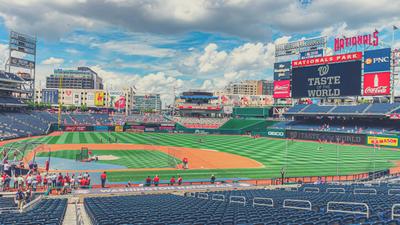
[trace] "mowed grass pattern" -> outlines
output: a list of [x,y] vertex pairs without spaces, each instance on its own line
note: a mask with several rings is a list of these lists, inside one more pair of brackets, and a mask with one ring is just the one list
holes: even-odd
[[[93,155],[101,156],[104,155],[111,155],[116,157],[119,159],[111,160],[99,160],[98,163],[104,163],[125,166],[128,168],[174,168],[177,163],[181,163],[181,161],[165,153],[159,151],[139,150],[101,150],[91,150]],[[62,151],[51,152],[51,157],[70,159],[75,160],[76,155],[81,151],[77,150],[62,150]],[[45,152],[41,152],[36,155],[42,157],[48,157],[49,153]]]
[[[37,141],[52,144],[79,143],[99,143],[117,139],[118,143],[150,144],[155,145],[173,146],[197,148],[211,149],[241,155],[255,160],[263,164],[265,168],[253,169],[202,170],[170,171],[161,171],[156,173],[167,177],[179,174],[184,175],[186,179],[195,178],[208,178],[211,173],[215,173],[217,177],[234,178],[267,178],[280,177],[280,171],[282,167],[286,167],[286,176],[318,176],[343,175],[385,169],[395,166],[393,162],[400,159],[400,151],[386,150],[377,150],[374,154],[374,149],[361,146],[344,146],[332,144],[321,144],[314,142],[304,142],[277,140],[262,138],[255,139],[245,136],[202,135],[186,134],[135,133],[95,132],[75,132],[73,133],[65,133],[61,136],[57,136],[41,138]],[[136,172],[110,173],[110,177],[111,181],[141,180],[148,175],[154,175],[155,171],[144,171],[142,172]],[[323,149],[318,150],[319,146]]]

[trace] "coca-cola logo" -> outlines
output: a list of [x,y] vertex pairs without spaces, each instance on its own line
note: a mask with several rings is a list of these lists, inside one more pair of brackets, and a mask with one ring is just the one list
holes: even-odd
[[275,87],[275,91],[285,91],[289,89],[289,84],[284,84],[286,85],[276,86]]
[[365,88],[364,93],[367,94],[386,94],[388,89],[388,86],[380,86],[376,87],[369,87]]

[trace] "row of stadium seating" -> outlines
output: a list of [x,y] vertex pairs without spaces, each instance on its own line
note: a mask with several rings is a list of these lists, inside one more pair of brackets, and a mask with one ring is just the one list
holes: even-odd
[[[84,205],[93,224],[215,224],[306,224],[310,225],[319,224],[378,224],[400,224],[398,220],[391,220],[391,207],[398,202],[398,197],[393,195],[360,195],[345,193],[316,193],[300,191],[270,190],[256,189],[258,190],[238,190],[196,193],[189,194],[185,197],[165,194],[155,195],[128,196],[85,198]],[[352,204],[334,203],[330,204],[330,210],[359,212],[361,213],[327,212],[327,202],[346,202],[365,203],[368,207],[363,204]],[[399,209],[394,211],[399,214]]]
[[[22,137],[45,134],[49,128],[49,124],[58,122],[57,113],[53,113],[45,111],[32,111],[28,112],[0,112],[0,139],[6,139]],[[108,114],[90,113],[77,114],[62,114],[61,119],[61,124],[74,125],[108,125],[113,123],[109,118]]]
[[182,125],[188,128],[201,129],[217,129],[219,128],[230,119],[228,118],[206,118],[188,117],[172,117],[171,120]]
[[16,74],[7,72],[2,70],[0,70],[0,79],[9,81],[10,80],[16,81],[23,82],[24,80],[18,76]]
[[24,102],[16,98],[12,97],[6,97],[0,96],[0,106],[8,106],[23,105],[27,105]]
[[67,205],[67,199],[41,199],[33,208],[27,211],[22,213],[13,211],[3,211],[0,215],[0,224],[26,225],[61,225],[66,211]]
[[285,115],[318,114],[346,114],[369,115],[382,115],[394,112],[400,110],[400,103],[375,103],[373,104],[347,105],[336,106],[332,105],[301,104],[294,106],[287,111]]

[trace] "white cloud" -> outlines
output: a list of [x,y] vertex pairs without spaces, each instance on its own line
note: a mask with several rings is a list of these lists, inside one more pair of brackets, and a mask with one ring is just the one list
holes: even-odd
[[103,50],[106,50],[116,52],[127,55],[140,55],[144,56],[161,57],[169,57],[173,55],[174,51],[170,49],[154,47],[150,45],[137,43],[129,41],[107,41],[109,42],[99,43],[94,43],[90,46],[95,47],[97,47]]
[[41,62],[41,64],[46,65],[60,65],[64,63],[64,59],[60,58],[51,57],[47,59],[46,59]]

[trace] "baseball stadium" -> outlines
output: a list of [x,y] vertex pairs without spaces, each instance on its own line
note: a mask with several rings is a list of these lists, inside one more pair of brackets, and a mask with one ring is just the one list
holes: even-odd
[[[346,23],[318,31],[284,25],[286,14],[280,12],[281,20],[275,24],[261,23],[246,10],[252,9],[256,15],[262,7],[278,9],[285,2],[225,1],[200,4],[170,2],[167,7],[162,1],[104,1],[37,1],[20,3],[0,3],[8,10],[0,9],[0,62],[5,64],[4,70],[0,70],[0,224],[11,225],[137,225],[298,225],[400,225],[400,99],[399,90],[400,52],[396,25],[381,25],[372,30]],[[301,22],[304,16],[318,20],[317,7],[323,7],[327,16],[331,6],[321,1],[301,0],[292,2],[284,12],[289,11]],[[377,5],[364,0],[363,7],[354,8],[349,6],[359,21],[365,21],[364,9],[377,10]],[[400,21],[395,2],[389,24]],[[260,26],[272,33],[260,35],[256,31]],[[222,22],[221,17],[236,24],[234,28]],[[133,14],[144,14],[139,18],[126,20],[125,15],[134,18]],[[29,21],[20,19],[21,14],[30,14]],[[163,18],[164,14],[175,18],[179,23]],[[252,42],[261,37],[272,42]],[[47,18],[33,16],[36,10]],[[345,15],[347,9],[330,16]],[[200,25],[192,23],[202,17]],[[38,34],[29,35],[17,30]],[[381,13],[391,15],[388,9]],[[53,20],[61,22],[54,27]],[[219,13],[210,13],[211,8]]]

